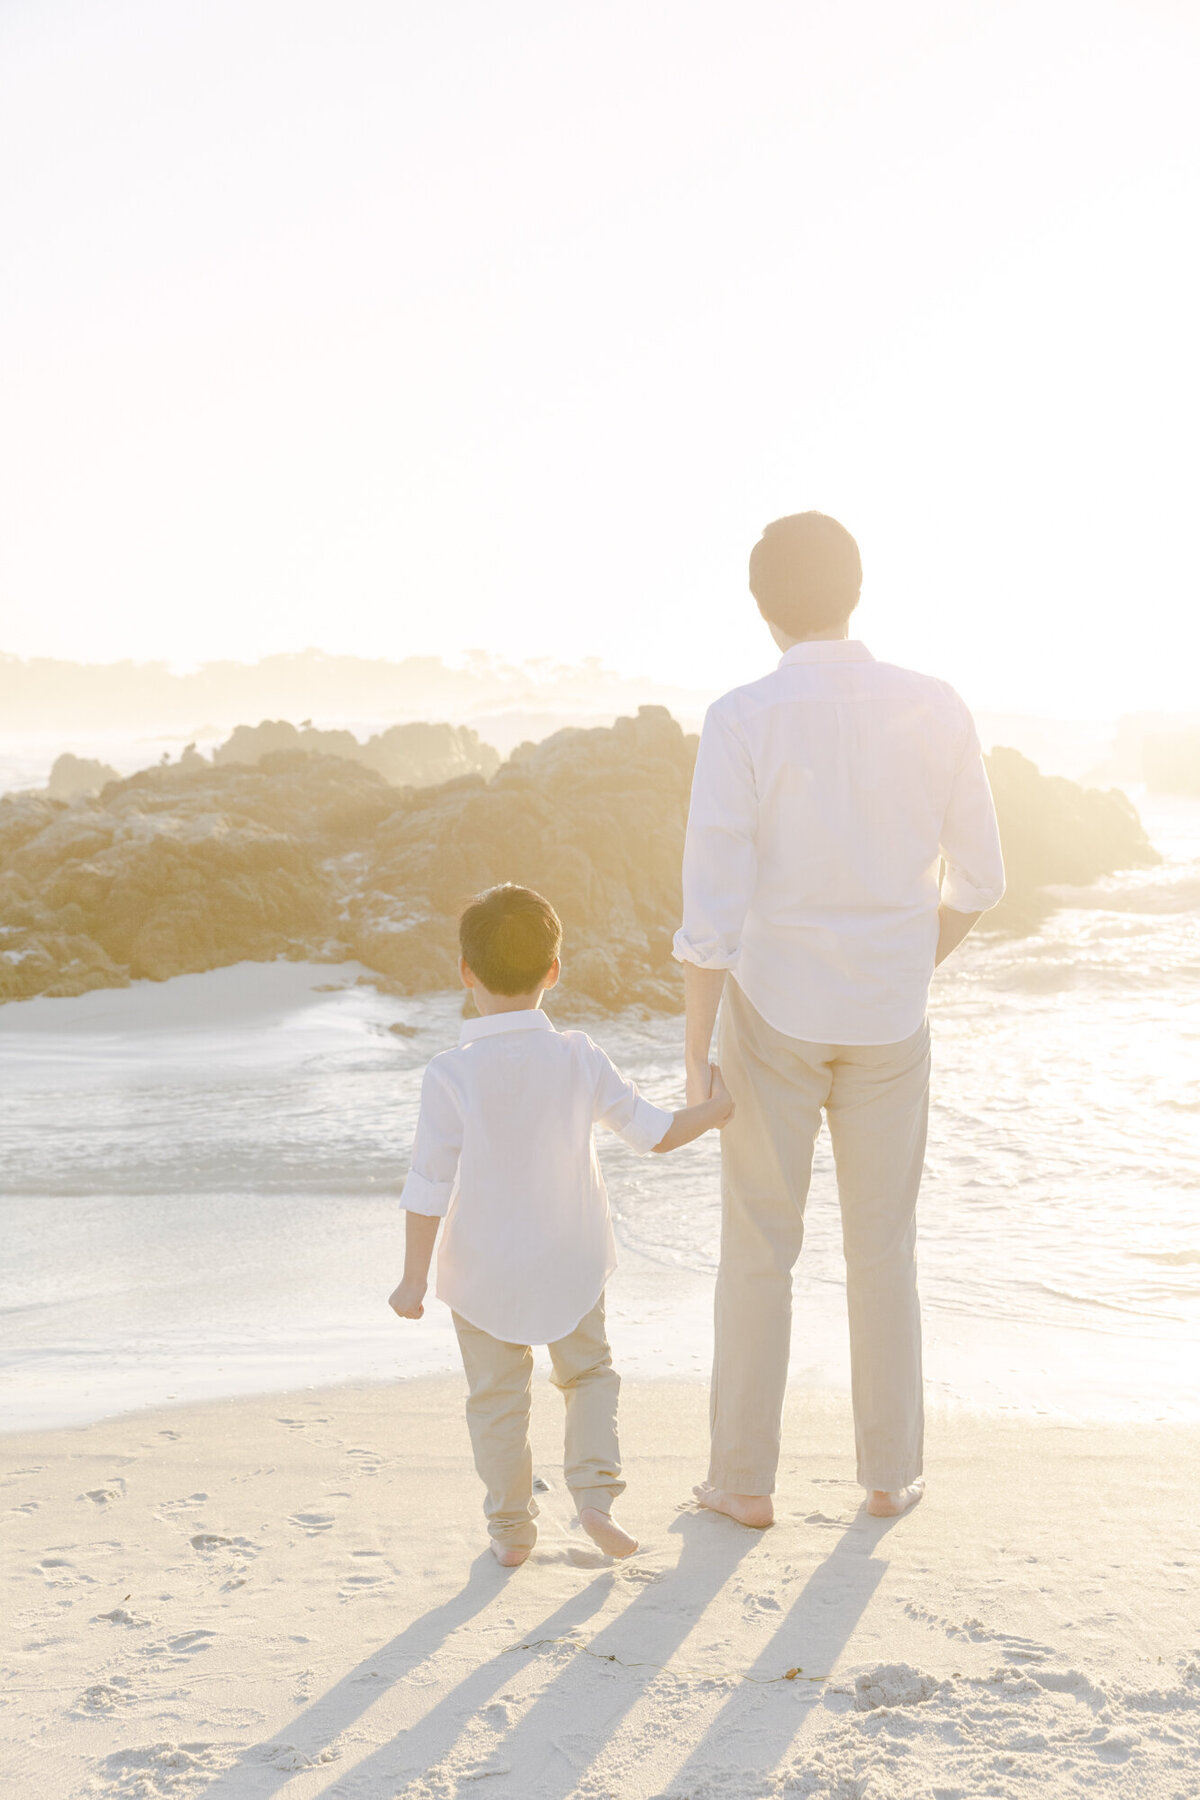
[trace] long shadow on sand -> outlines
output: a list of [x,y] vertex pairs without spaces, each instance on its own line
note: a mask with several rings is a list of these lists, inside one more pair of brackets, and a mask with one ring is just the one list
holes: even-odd
[[[685,1539],[677,1566],[638,1591],[632,1602],[588,1644],[594,1652],[628,1661],[666,1662],[692,1630],[744,1556],[761,1540],[757,1535],[706,1517],[682,1516],[670,1529]],[[316,1800],[332,1800],[335,1793],[351,1790],[367,1795],[397,1792],[396,1785],[427,1772],[455,1747],[480,1702],[519,1673],[519,1658],[511,1654],[496,1658],[473,1673],[409,1731],[330,1784]],[[581,1772],[552,1741],[574,1693],[594,1700],[595,1679],[604,1675],[590,1657],[570,1660],[494,1752],[508,1765],[529,1771],[540,1800],[568,1794]],[[611,1591],[615,1577],[609,1573],[551,1618],[521,1634],[523,1643],[560,1635],[596,1609]],[[632,1691],[623,1684],[614,1709],[606,1718],[594,1754],[636,1700],[655,1671],[640,1671]]]
[[[901,1521],[872,1519],[863,1508],[839,1538],[826,1558],[813,1572],[747,1674],[762,1682],[795,1667],[813,1676],[831,1673],[889,1566],[888,1561],[873,1554],[885,1534]],[[812,1707],[822,1702],[824,1686],[803,1682],[766,1688],[745,1683],[734,1690],[658,1800],[686,1800],[720,1769],[725,1739],[753,1743],[753,1767],[740,1760],[734,1773],[746,1779],[746,1792],[758,1791],[755,1784],[773,1770]]]
[[[270,1752],[283,1746],[313,1760],[416,1666],[437,1653],[453,1633],[478,1615],[504,1588],[505,1578],[488,1550],[473,1562],[466,1584],[453,1598],[417,1619],[395,1638],[375,1651],[298,1715],[294,1722],[253,1747],[198,1795],[195,1800],[246,1800],[248,1775],[253,1771],[253,1791],[257,1798],[274,1794],[294,1778],[295,1768],[272,1768]],[[436,1737],[439,1714],[448,1726],[447,1709],[481,1705],[512,1673],[511,1660],[493,1659],[476,1671],[422,1721],[418,1730]],[[537,1625],[534,1635],[559,1635],[577,1627],[602,1605],[613,1583],[608,1572]],[[451,1729],[445,1731],[446,1743],[455,1735]]]

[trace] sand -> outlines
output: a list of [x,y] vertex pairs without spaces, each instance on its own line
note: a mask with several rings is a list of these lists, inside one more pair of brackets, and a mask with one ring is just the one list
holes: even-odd
[[629,1382],[622,1400],[629,1492],[620,1510],[645,1547],[626,1564],[605,1562],[573,1527],[561,1482],[558,1397],[540,1385],[534,1426],[543,1505],[539,1546],[523,1569],[502,1572],[487,1552],[457,1380],[434,1378],[136,1413],[79,1428],[0,1439],[7,1600],[1,1724],[4,1800],[164,1799],[443,1800],[756,1800],[785,1795],[850,1800],[1078,1795],[1200,1796],[1200,1456],[1196,1432],[1181,1425],[1060,1425],[949,1412],[931,1423],[928,1498],[901,1521],[868,1521],[853,1482],[847,1405],[836,1398],[790,1397],[778,1526],[762,1535],[698,1511],[688,1499],[703,1464],[705,1393],[700,1383]]

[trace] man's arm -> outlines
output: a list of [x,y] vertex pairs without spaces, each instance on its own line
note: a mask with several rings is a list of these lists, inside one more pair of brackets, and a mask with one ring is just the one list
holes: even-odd
[[995,808],[976,729],[967,709],[962,705],[962,738],[960,756],[940,834],[940,850],[945,861],[938,917],[939,927],[935,963],[940,965],[964,939],[984,912],[997,904],[1005,890],[1004,866]]
[[969,913],[957,911],[943,904],[938,909],[938,937],[935,958],[935,966],[940,966],[953,951],[961,944],[982,915],[979,911]]
[[752,760],[742,733],[719,707],[709,710],[701,735],[692,790],[683,861],[683,921],[675,940],[675,955],[684,965],[686,1016],[686,1099],[691,1106],[710,1097],[710,1045],[727,972],[737,962],[744,919],[756,882],[758,805]]
[[686,1101],[689,1107],[707,1100],[710,1094],[711,1076],[710,1052],[714,1028],[727,974],[724,968],[702,967],[693,963],[684,963],[684,980],[686,1013],[685,1042]]

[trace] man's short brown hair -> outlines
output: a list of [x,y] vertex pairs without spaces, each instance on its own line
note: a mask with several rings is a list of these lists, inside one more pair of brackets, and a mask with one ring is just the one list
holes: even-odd
[[561,948],[562,926],[554,907],[536,891],[508,882],[483,892],[467,904],[460,915],[459,938],[462,957],[483,986],[491,993],[509,996],[532,992],[542,984]]
[[844,624],[859,601],[862,579],[861,561],[856,541],[834,518],[812,511],[779,518],[766,526],[749,559],[749,585],[763,618],[797,639]]

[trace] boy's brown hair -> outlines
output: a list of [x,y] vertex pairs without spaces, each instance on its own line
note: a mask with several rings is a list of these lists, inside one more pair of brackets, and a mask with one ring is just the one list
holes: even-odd
[[531,992],[541,985],[560,951],[562,936],[561,922],[553,906],[534,890],[508,882],[479,894],[464,907],[459,920],[459,940],[462,957],[483,986],[491,993],[509,996]]

